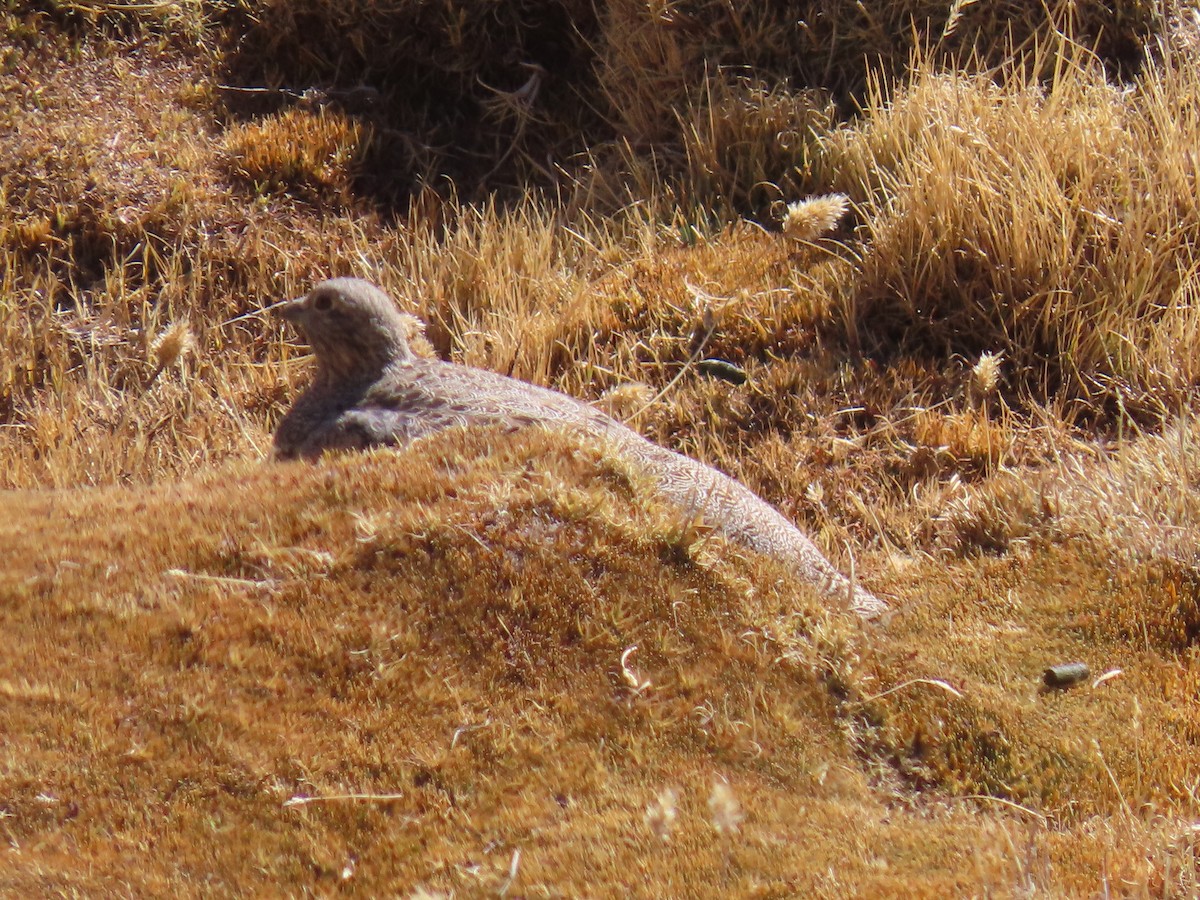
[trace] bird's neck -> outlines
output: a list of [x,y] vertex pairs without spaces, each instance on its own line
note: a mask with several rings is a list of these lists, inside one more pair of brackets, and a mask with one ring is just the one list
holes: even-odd
[[377,367],[359,364],[352,366],[340,366],[323,360],[318,366],[313,378],[313,386],[325,390],[333,389],[340,390],[361,385],[368,385],[380,379],[386,370],[386,366]]
[[373,352],[359,348],[340,348],[333,352],[327,351],[319,356],[315,381],[327,387],[370,384],[382,378],[389,370],[407,363],[411,360],[411,354],[405,347],[403,352],[396,352],[392,347],[385,352]]

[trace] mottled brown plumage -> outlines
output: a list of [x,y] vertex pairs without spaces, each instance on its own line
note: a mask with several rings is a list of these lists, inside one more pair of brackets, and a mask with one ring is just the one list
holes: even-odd
[[364,280],[340,277],[317,285],[307,296],[278,306],[279,313],[302,331],[314,350],[318,367],[313,382],[284,417],[275,433],[275,454],[282,459],[319,457],[326,450],[363,448],[380,445],[403,445],[444,428],[477,424],[522,427],[533,424],[561,427],[600,439],[609,450],[635,462],[646,471],[663,495],[689,515],[698,515],[731,540],[790,564],[799,577],[868,618],[886,609],[881,601],[837,572],[805,534],[772,507],[733,479],[692,459],[657,446],[595,408],[566,395],[487,371],[416,356],[408,346],[404,319],[386,293]]

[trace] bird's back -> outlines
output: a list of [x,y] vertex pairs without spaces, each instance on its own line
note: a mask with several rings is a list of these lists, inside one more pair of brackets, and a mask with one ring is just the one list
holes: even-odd
[[840,574],[806,535],[778,511],[741,484],[712,467],[659,446],[591,406],[568,395],[484,370],[425,358],[418,358],[391,366],[382,378],[358,394],[311,398],[308,404],[328,410],[313,444],[325,444],[321,449],[359,447],[384,444],[402,445],[452,426],[492,425],[515,429],[535,424],[563,428],[599,441],[610,451],[636,464],[651,478],[662,495],[685,514],[699,516],[731,540],[790,564],[802,579],[828,595],[844,600],[861,615],[876,615],[885,608],[882,602]]

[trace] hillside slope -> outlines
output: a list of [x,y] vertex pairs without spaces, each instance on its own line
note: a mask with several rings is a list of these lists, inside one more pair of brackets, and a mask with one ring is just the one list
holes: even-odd
[[[942,896],[976,891],[1090,893],[1107,881],[1158,894],[1192,852],[1157,809],[1167,772],[1181,778],[1197,764],[1171,708],[1183,699],[1194,668],[1089,627],[1111,573],[1071,560],[1075,550],[925,575],[888,627],[869,632],[785,584],[769,561],[742,558],[696,523],[677,522],[610,461],[550,434],[449,434],[410,450],[308,464],[238,464],[174,486],[9,494],[0,534],[8,561],[0,578],[3,832],[7,841],[0,886],[10,893],[197,893],[324,892],[342,885],[369,895],[435,889],[476,896],[509,886],[518,895]],[[1040,667],[1078,654],[1127,673],[1101,688],[1038,694]],[[996,777],[1036,812],[975,796]],[[875,700],[872,696],[918,676],[945,683],[909,685]]]

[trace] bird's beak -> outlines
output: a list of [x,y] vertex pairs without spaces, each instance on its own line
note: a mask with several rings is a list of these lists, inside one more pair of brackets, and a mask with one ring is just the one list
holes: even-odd
[[289,300],[281,301],[266,308],[272,315],[280,317],[294,324],[298,322],[304,310],[305,296]]

